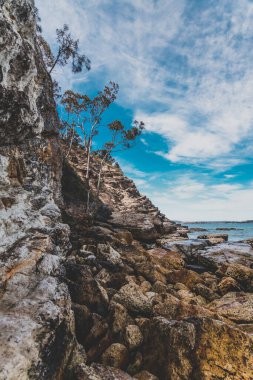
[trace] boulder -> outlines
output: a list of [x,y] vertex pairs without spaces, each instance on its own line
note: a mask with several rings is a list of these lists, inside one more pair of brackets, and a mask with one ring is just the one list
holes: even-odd
[[227,265],[230,264],[240,264],[249,267],[253,264],[253,251],[252,247],[248,244],[244,243],[232,243],[228,242],[228,243],[221,244],[211,247],[207,247],[204,249],[199,250],[198,255],[198,261],[203,264],[208,266],[211,268],[218,269],[219,266],[223,264]]
[[143,293],[145,293],[151,290],[152,286],[150,282],[149,281],[145,281],[145,279],[142,283],[141,281],[140,288]]
[[75,320],[75,328],[77,339],[80,344],[84,345],[85,343],[86,338],[92,326],[92,320],[91,313],[87,306],[84,305],[72,304],[72,308],[74,312]]
[[97,314],[93,313],[90,318],[91,322],[91,327],[85,338],[84,343],[85,350],[97,344],[98,341],[102,339],[103,336],[105,336],[108,330],[108,324],[106,320],[104,318]]
[[108,296],[105,289],[101,286],[95,280],[89,267],[87,266],[77,264],[70,258],[66,263],[66,268],[68,284],[71,296],[73,302],[83,305],[87,305],[90,309],[90,310],[99,314],[103,314],[107,311],[109,302]]
[[128,313],[127,309],[124,306],[120,304],[115,302],[111,302],[110,305],[110,323],[113,334],[117,334],[124,331],[127,325],[132,323],[133,322],[131,318]]
[[109,366],[121,369],[125,369],[127,367],[129,359],[128,351],[126,347],[122,344],[118,343],[114,343],[106,349],[101,358],[102,364],[106,366]]
[[143,349],[143,356],[144,360],[143,365],[144,369],[152,373],[160,379],[167,380],[177,380],[181,379],[190,380],[212,380],[216,379],[243,380],[251,380],[253,372],[253,339],[247,334],[237,329],[222,322],[208,318],[191,318],[187,320],[178,322],[172,321],[159,317],[145,322],[142,326],[142,330],[144,338]]
[[182,240],[182,237],[180,241],[175,241],[165,242],[163,245],[164,248],[172,251],[176,251],[181,253],[186,260],[187,262],[191,262],[198,253],[198,251],[205,248],[211,244],[206,240],[194,239],[192,239]]
[[148,253],[158,261],[160,265],[161,265],[167,269],[179,269],[183,268],[185,264],[181,254],[177,252],[171,251],[166,250],[161,248],[156,248],[148,250]]
[[131,245],[133,241],[133,237],[131,232],[126,230],[118,230],[114,235],[115,237],[125,244],[130,245]]
[[127,368],[127,372],[132,375],[133,375],[139,372],[142,368],[142,363],[143,359],[142,355],[140,351],[134,352],[136,351],[132,351],[131,354],[131,361],[128,367]]
[[113,298],[113,301],[121,304],[129,311],[136,314],[149,315],[153,314],[152,313],[152,302],[148,297],[144,295],[139,286],[134,283],[129,283],[121,288],[115,295]]
[[151,320],[147,320],[143,324],[141,328],[144,337],[143,346],[143,369],[153,374],[159,378],[164,380],[191,379],[192,370],[191,355],[195,346],[195,327],[190,323],[184,322],[170,321],[164,318],[159,317]]
[[185,269],[181,269],[179,270],[175,270],[170,272],[167,276],[167,282],[172,284],[181,283],[185,285],[190,289],[192,289],[198,284],[204,284],[204,280],[203,279],[200,275],[193,271]]
[[136,325],[128,325],[125,330],[125,341],[127,345],[130,350],[133,350],[137,348],[142,344],[143,338],[142,334],[138,326]]
[[207,302],[206,301],[202,296],[194,294],[194,293],[187,289],[179,289],[177,292],[177,297],[185,303],[189,303],[195,305],[205,306]]
[[134,267],[138,273],[139,274],[145,278],[152,284],[157,281],[161,282],[166,283],[166,278],[165,273],[166,275],[168,271],[163,269],[159,264],[155,265],[151,261],[148,261],[144,262],[136,263]]
[[131,376],[119,369],[107,366],[102,365],[97,363],[94,363],[90,366],[88,366],[83,364],[79,364],[74,370],[71,378],[75,379],[76,380],[134,380]]
[[195,294],[199,295],[208,301],[212,301],[215,298],[217,298],[217,294],[214,293],[212,289],[204,285],[204,284],[199,283],[194,286],[193,286],[192,290],[193,290]]
[[228,234],[206,234],[198,236],[198,239],[204,239],[209,241],[212,245],[223,243],[228,241]]
[[185,302],[184,300],[180,300],[172,295],[167,294],[162,301],[158,302],[154,307],[154,312],[156,316],[161,316],[166,318],[170,320],[181,320],[185,318],[193,316],[210,317],[215,317],[214,313],[205,307],[189,302]]
[[235,322],[240,323],[248,323],[253,322],[253,294],[249,293],[239,292],[230,292],[226,294],[221,298],[216,300],[209,304],[208,308],[212,311],[216,312],[225,317]]
[[121,267],[123,266],[123,262],[122,261],[121,256],[114,248],[109,245],[111,244],[98,244],[97,247],[98,252],[97,254],[97,258],[101,260],[106,261],[109,265],[110,263],[110,267]]
[[138,240],[148,242],[155,241],[159,237],[159,233],[152,219],[148,214],[138,213],[130,213],[124,210],[120,211],[113,211],[111,217],[111,222],[114,227],[121,229],[125,228],[130,231],[133,237]]
[[240,287],[236,280],[234,278],[230,277],[224,277],[220,282],[217,287],[218,292],[222,295],[224,295],[229,292],[236,291],[240,291]]
[[192,379],[196,380],[200,379],[207,380],[216,379],[247,380],[251,380],[253,373],[253,341],[252,337],[233,327],[219,321],[206,318],[202,319],[197,319],[190,321],[194,324],[196,333],[196,345],[194,349],[194,353],[192,358],[193,370],[193,375]]
[[237,263],[236,264],[232,263],[233,264],[226,264],[222,265],[216,273],[220,276],[227,277],[231,277],[239,282],[243,284],[248,285],[250,284],[253,278],[253,269]]
[[167,285],[160,281],[156,281],[153,285],[152,287],[152,291],[158,293],[158,294],[165,293],[168,291]]

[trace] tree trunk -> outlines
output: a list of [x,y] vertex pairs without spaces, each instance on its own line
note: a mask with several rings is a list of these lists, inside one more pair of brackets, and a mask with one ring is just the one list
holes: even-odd
[[74,130],[72,130],[72,135],[69,147],[66,157],[68,157],[70,153],[71,150],[74,137]]
[[108,152],[101,161],[100,166],[98,178],[97,188],[97,192],[96,193],[98,197],[99,195],[100,189],[101,179],[103,167],[103,165],[110,153],[111,152]]
[[51,74],[54,68],[58,62],[59,59],[61,54],[61,49],[59,49],[58,52],[57,56],[54,63],[53,64],[50,70],[49,69],[49,74]]

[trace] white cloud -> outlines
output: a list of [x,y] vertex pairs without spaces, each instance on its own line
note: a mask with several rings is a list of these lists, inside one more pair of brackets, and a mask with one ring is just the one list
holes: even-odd
[[[39,9],[42,20],[43,32],[48,41],[54,42],[55,29],[65,23],[69,24],[72,34],[79,39],[82,50],[88,55],[92,62],[92,71],[87,78],[86,74],[81,76],[82,80],[86,81],[100,75],[103,83],[109,80],[115,81],[120,84],[121,91],[119,100],[131,104],[135,102],[147,101],[147,89],[148,91],[148,101],[159,100],[162,92],[167,90],[164,81],[164,73],[156,59],[166,47],[169,41],[173,39],[178,30],[185,4],[185,0],[162,0],[158,1],[152,0],[124,0],[120,2],[101,0],[92,0],[85,2],[78,0],[60,0],[56,2],[49,0],[37,0],[36,3]],[[61,82],[64,87],[73,85],[79,77],[68,74],[66,78],[67,70],[59,70],[55,75],[61,77]]]
[[140,138],[140,142],[141,141],[143,145],[148,146],[149,145],[147,141],[143,138]]
[[227,179],[232,179],[236,177],[236,175],[232,174],[226,174],[223,176]]
[[138,179],[138,178],[134,180],[136,187],[141,189],[144,190],[148,189],[149,188],[149,184],[147,180],[142,179]]
[[183,176],[171,181],[166,191],[159,191],[155,188],[151,191],[149,191],[149,195],[157,206],[167,215],[172,219],[185,221],[204,220],[216,221],[219,220],[241,220],[252,219],[253,211],[253,206],[252,202],[253,196],[253,184],[244,187],[240,184],[218,184],[214,185],[199,181],[187,176]]
[[[81,48],[92,60],[92,71],[75,76],[68,70],[57,69],[55,76],[59,78],[63,87],[71,87],[85,83],[87,87],[96,80],[98,89],[110,80],[118,82],[120,86],[119,102],[134,109],[138,118],[149,124],[149,130],[160,134],[173,143],[166,152],[162,152],[165,158],[174,162],[205,162],[206,159],[224,157],[238,149],[238,145],[243,141],[245,155],[248,145],[247,138],[252,137],[253,103],[253,52],[252,48],[253,24],[253,4],[250,0],[213,2],[205,7],[192,10],[193,3],[182,0],[124,0],[120,2],[101,0],[92,0],[85,2],[78,0],[60,0],[56,2],[49,0],[36,0],[40,12],[45,36],[50,42],[54,41],[55,29],[65,23],[69,24],[73,35],[80,39]],[[242,157],[241,151],[236,154],[235,160]],[[149,110],[154,108],[160,111],[154,114]],[[232,166],[234,161],[225,159]]]
[[120,165],[121,168],[124,173],[125,174],[131,176],[129,177],[139,178],[143,178],[147,176],[147,173],[142,171],[138,169],[132,164],[128,162],[123,159],[119,158],[116,158],[116,159]]

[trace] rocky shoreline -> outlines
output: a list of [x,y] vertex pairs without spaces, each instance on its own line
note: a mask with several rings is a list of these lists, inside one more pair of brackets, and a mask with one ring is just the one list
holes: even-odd
[[95,220],[91,221],[86,214],[87,188],[82,148],[76,146],[68,158],[64,160],[64,146],[57,135],[58,120],[53,95],[51,78],[46,71],[35,37],[34,2],[30,0],[6,0],[1,2],[0,20],[1,44],[0,79],[0,238],[1,295],[0,302],[0,379],[81,380],[213,380],[222,379],[249,380],[253,378],[253,240],[237,243],[226,242],[226,235],[204,236],[200,239],[189,240],[186,228],[171,221],[158,210],[147,197],[140,194],[131,180],[125,177],[118,165],[107,164],[100,196],[96,198],[95,185],[97,180],[96,159],[92,162],[92,199],[98,210]]

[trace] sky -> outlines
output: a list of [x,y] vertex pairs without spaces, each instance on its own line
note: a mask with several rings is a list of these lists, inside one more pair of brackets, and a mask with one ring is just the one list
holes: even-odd
[[145,131],[136,147],[116,157],[126,175],[133,179],[141,193],[146,194],[170,219],[180,221],[195,221],[244,220],[253,219],[253,49],[253,0],[68,0],[35,0],[42,20],[43,35],[55,50],[55,30],[65,23],[69,25],[72,35],[80,40],[80,50],[91,59],[91,70],[74,75],[69,68],[56,68],[53,74],[63,89],[72,89],[92,96],[110,81],[118,83],[120,88],[118,98],[106,115],[106,120],[120,119],[128,127],[134,119],[145,122]]

